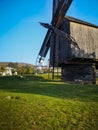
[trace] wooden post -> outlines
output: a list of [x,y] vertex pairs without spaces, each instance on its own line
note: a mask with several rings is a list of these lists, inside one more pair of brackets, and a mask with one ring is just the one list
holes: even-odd
[[56,40],[56,36],[57,35],[53,34],[53,66],[52,75],[52,79],[54,79],[54,74],[55,62],[55,46]]

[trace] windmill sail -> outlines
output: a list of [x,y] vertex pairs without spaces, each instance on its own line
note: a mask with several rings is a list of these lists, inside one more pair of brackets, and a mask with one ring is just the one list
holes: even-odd
[[[59,27],[68,9],[72,1],[73,0],[60,0],[60,1],[54,15],[53,14],[53,18],[51,24],[55,27]],[[40,58],[39,61],[39,63],[41,59],[45,58],[46,55],[49,49],[50,45],[50,39],[52,31],[50,29],[48,30],[43,43],[39,53]]]

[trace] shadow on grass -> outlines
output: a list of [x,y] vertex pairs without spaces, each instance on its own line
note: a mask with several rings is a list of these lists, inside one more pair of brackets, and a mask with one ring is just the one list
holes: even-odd
[[58,98],[65,99],[77,100],[82,101],[93,101],[98,102],[98,85],[80,85],[70,84],[59,82],[58,82],[51,80],[51,83],[50,80],[46,80],[42,77],[30,76],[23,77],[15,76],[13,77],[0,77],[0,89],[3,90],[11,92],[20,93],[35,94],[47,96]]

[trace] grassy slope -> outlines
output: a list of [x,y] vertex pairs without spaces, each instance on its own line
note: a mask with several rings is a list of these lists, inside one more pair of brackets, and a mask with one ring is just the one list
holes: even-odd
[[19,77],[1,77],[0,80],[0,130],[98,130],[98,85],[78,85],[68,84],[57,81],[51,81],[51,82],[40,77],[35,77],[30,76],[32,77],[27,77],[23,78]]

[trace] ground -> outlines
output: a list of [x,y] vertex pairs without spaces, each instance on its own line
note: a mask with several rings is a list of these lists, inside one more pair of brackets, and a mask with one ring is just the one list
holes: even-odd
[[0,130],[98,130],[98,85],[87,85],[71,84],[62,82],[58,80],[50,80],[43,78],[47,76],[46,74],[44,77],[38,76],[32,75],[34,76],[14,76],[0,77]]

